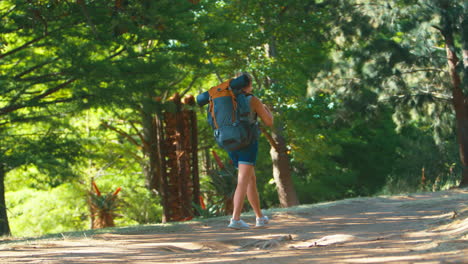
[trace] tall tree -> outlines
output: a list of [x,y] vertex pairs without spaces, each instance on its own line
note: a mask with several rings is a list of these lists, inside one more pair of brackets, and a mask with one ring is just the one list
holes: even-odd
[[[185,79],[188,70],[182,65],[200,63],[195,52],[193,56],[187,54],[201,46],[195,34],[193,4],[187,1],[120,1],[52,1],[25,1],[1,1],[0,6],[2,40],[0,44],[1,99],[0,104],[0,133],[6,133],[6,128],[16,130],[15,124],[27,122],[34,124],[39,120],[46,121],[63,114],[98,105],[102,106],[128,108],[138,112],[143,111],[147,114],[155,113],[156,109],[142,109],[142,105],[158,96],[164,96],[164,91],[172,89]],[[0,156],[1,158],[17,149],[6,146]],[[6,170],[15,166],[7,165],[8,159],[4,159],[0,162]]]
[[3,168],[3,164],[0,164],[0,233],[2,236],[11,234],[8,218],[6,205],[5,196],[5,186],[4,182],[5,178],[5,169]]
[[310,1],[287,0],[280,3],[268,1],[246,1],[240,0],[228,2],[221,1],[217,2],[222,8],[217,17],[228,18],[227,20],[242,30],[238,36],[243,36],[242,41],[233,41],[234,48],[230,50],[235,52],[236,62],[240,63],[235,65],[243,66],[243,70],[247,69],[253,73],[256,81],[257,89],[255,90],[275,112],[276,120],[274,129],[265,132],[271,144],[270,152],[273,163],[273,172],[280,202],[282,206],[289,206],[299,204],[294,188],[291,171],[290,140],[286,135],[288,120],[284,120],[284,105],[293,105],[297,102],[302,100],[305,94],[308,80],[313,79],[317,72],[321,69],[328,56],[331,40],[323,37],[323,33],[329,29],[335,18],[329,8],[332,4]]
[[[112,107],[127,108],[129,118],[132,125],[129,129],[118,129],[109,124],[108,126],[123,135],[142,150],[143,157],[139,158],[147,181],[147,185],[151,192],[162,197],[164,209],[164,222],[189,217],[192,210],[191,203],[183,205],[182,211],[188,214],[183,217],[170,215],[170,211],[179,212],[180,203],[176,202],[179,197],[191,197],[190,193],[183,194],[172,192],[168,189],[172,185],[166,179],[178,179],[178,172],[167,170],[166,157],[173,156],[180,157],[174,153],[184,153],[165,145],[164,141],[169,138],[165,130],[167,121],[164,116],[170,112],[174,112],[177,104],[168,103],[168,97],[179,90],[184,94],[192,87],[203,70],[204,64],[202,60],[205,56],[202,39],[198,30],[200,26],[198,20],[204,16],[196,16],[196,11],[199,7],[186,1],[180,1],[176,3],[169,1],[157,2],[148,1],[143,4],[130,1],[118,9],[115,23],[126,31],[121,34],[130,39],[137,39],[138,42],[131,44],[131,48],[139,51],[136,57],[134,53],[125,53],[121,55],[121,61],[129,63],[123,68],[136,74],[119,76],[120,83],[110,82],[122,86],[128,96],[124,97],[114,94]],[[129,20],[139,13],[144,18],[136,24]],[[181,143],[182,139],[178,133],[179,140],[175,143]]]
[[[458,126],[457,131],[462,168],[466,167],[465,162],[464,137],[463,126],[466,106],[462,102],[466,96],[466,92],[462,92],[464,85],[463,63],[457,59],[463,55],[461,47],[463,36],[464,6],[461,1],[388,1],[384,3],[377,3],[373,1],[329,1],[328,3],[338,7],[333,10],[337,19],[330,30],[324,33],[326,38],[333,40],[333,63],[317,76],[309,91],[330,91],[341,103],[343,111],[342,118],[350,118],[356,110],[350,111],[364,94],[370,92],[375,94],[374,101],[364,110],[370,115],[379,110],[381,105],[386,104],[392,107],[395,112],[393,116],[400,130],[406,125],[416,122],[432,128],[436,140],[440,143],[454,134],[454,128]],[[461,184],[466,182],[464,175]],[[458,65],[453,67],[456,60]]]
[[[42,170],[49,171],[51,175],[74,175],[68,168],[78,153],[79,149],[76,140],[70,137],[72,130],[67,129],[65,115],[74,111],[84,98],[81,90],[73,89],[77,79],[73,73],[69,63],[58,54],[58,39],[54,44],[53,39],[64,37],[64,28],[71,28],[79,23],[79,19],[66,15],[70,8],[63,4],[32,3],[28,1],[1,1],[0,6],[2,40],[0,46],[0,73],[2,77],[0,81],[0,132],[1,142],[0,147],[1,181],[3,186],[6,173],[23,165],[34,164]],[[8,222],[4,199],[0,199],[0,214],[2,225],[0,234],[9,234]],[[0,188],[0,196],[4,197],[5,188]]]
[[53,122],[49,120],[46,122],[35,122],[34,126],[27,124],[16,124],[12,126],[3,127],[3,132],[0,136],[0,203],[0,233],[7,236],[10,232],[4,195],[5,189],[9,186],[4,186],[4,181],[7,173],[12,170],[27,166],[34,166],[42,173],[48,176],[44,183],[48,186],[56,186],[73,177],[77,176],[72,167],[82,153],[81,139],[76,134],[70,126],[66,124],[68,118],[64,121],[60,120]]
[[[436,4],[441,17],[440,25],[439,29],[444,39],[447,56],[448,68],[452,86],[452,103],[455,111],[456,123],[456,131],[459,147],[459,152],[462,169],[462,178],[459,186],[468,186],[468,1],[456,3],[456,1],[437,1]],[[457,47],[457,38],[459,41],[461,47]],[[462,60],[459,59],[461,53]]]
[[[328,49],[326,39],[322,38],[321,31],[325,29],[327,24],[329,11],[324,9],[321,4],[293,0],[280,3],[264,1],[259,1],[252,6],[246,7],[254,9],[252,20],[258,24],[261,33],[259,37],[262,41],[264,60],[255,61],[256,57],[252,58],[255,69],[254,73],[265,89],[263,92],[268,98],[267,102],[272,106],[278,117],[274,128],[270,132],[269,141],[271,145],[270,153],[273,161],[273,173],[277,187],[281,205],[285,207],[295,205],[299,203],[293,184],[291,172],[290,140],[286,136],[288,121],[284,119],[285,105],[294,105],[302,99],[306,93],[307,81],[313,78],[327,59]],[[262,67],[261,62],[266,62]]]

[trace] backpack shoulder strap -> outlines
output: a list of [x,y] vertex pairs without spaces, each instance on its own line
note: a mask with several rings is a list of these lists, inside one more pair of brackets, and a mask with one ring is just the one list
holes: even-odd
[[257,113],[254,111],[253,110],[251,106],[251,100],[253,99],[254,95],[255,94],[249,93],[247,95],[246,93],[247,105],[248,103],[250,113],[249,114],[249,121],[252,123],[256,123],[257,121]]

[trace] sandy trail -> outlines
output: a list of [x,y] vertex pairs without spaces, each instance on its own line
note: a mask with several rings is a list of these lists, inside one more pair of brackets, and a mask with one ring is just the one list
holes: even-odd
[[[227,217],[189,223],[172,228],[121,234],[115,233],[108,233],[86,238],[68,238],[52,240],[37,240],[26,242],[0,244],[0,263],[196,263],[332,263],[468,263],[468,189],[456,189],[448,191],[385,197],[359,198],[279,210],[269,212],[273,222],[268,228],[237,231],[226,229]],[[254,217],[244,217],[245,222],[254,223]]]

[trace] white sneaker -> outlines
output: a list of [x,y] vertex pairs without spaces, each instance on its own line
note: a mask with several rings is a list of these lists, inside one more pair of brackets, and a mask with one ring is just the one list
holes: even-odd
[[230,221],[230,225],[229,223],[228,228],[237,229],[250,229],[249,225],[247,224],[242,220],[237,220],[231,219]]
[[259,217],[261,218],[256,218],[256,227],[263,227],[267,224],[269,223],[269,219],[268,217],[264,215],[265,216]]

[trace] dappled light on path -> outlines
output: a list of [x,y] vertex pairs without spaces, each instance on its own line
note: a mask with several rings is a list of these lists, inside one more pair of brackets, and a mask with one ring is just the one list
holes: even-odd
[[[62,240],[42,241],[33,241],[26,243],[5,243],[0,249],[0,263],[195,263],[270,263],[453,263],[468,263],[468,190],[451,190],[451,191],[403,196],[361,198],[269,211],[273,223],[267,228],[234,231],[226,228],[228,217],[210,219],[203,221],[194,221],[174,228],[137,231],[130,233],[108,233],[94,236],[86,239],[66,238]],[[252,215],[245,217],[246,222],[253,223],[255,219]]]

